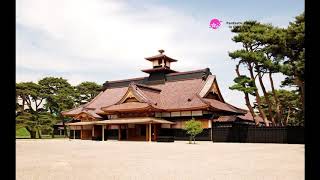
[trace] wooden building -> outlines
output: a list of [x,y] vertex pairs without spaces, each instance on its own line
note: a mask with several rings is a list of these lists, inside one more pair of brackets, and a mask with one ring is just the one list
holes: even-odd
[[[213,119],[214,127],[231,127],[236,125],[251,126],[257,126],[261,127],[266,125],[265,124],[262,117],[261,116],[257,116],[255,117],[258,122],[258,125],[255,121],[252,116],[250,112],[248,111],[246,114],[242,115],[238,115],[220,116],[218,117]],[[272,124],[272,122],[268,120],[269,124]]]
[[64,127],[62,122],[58,122],[60,123],[55,123],[57,124],[53,125],[53,129],[55,129],[53,131],[54,135],[61,135],[59,136],[65,135]]
[[149,75],[139,78],[105,82],[103,86],[104,90],[91,101],[85,104],[70,110],[63,112],[63,115],[73,117],[73,121],[67,124],[71,130],[70,135],[72,138],[87,139],[98,139],[105,140],[109,139],[157,141],[160,131],[164,132],[169,129],[179,131],[184,127],[185,122],[193,117],[197,120],[201,121],[204,129],[211,130],[213,120],[219,116],[244,115],[247,111],[236,107],[225,102],[219,88],[216,77],[210,72],[209,68],[191,71],[182,72],[178,72],[170,68],[171,63],[178,61],[165,55],[163,50],[159,50],[160,54],[145,59],[152,63],[152,68],[141,70]]

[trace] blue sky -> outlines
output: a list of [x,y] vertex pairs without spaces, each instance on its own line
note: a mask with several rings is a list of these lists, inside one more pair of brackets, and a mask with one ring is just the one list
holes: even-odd
[[[29,81],[37,81],[46,76],[62,77],[69,80],[70,84],[75,85],[83,81],[93,81],[101,84],[108,80],[115,80],[145,76],[141,69],[152,67],[149,61],[144,60],[145,57],[157,54],[159,49],[164,49],[167,55],[180,61],[172,65],[173,69],[180,71],[194,70],[209,67],[212,73],[216,75],[221,90],[226,101],[237,106],[245,108],[243,94],[239,92],[229,90],[235,76],[235,62],[228,57],[228,52],[242,47],[231,41],[233,35],[225,22],[232,21],[257,20],[266,23],[271,23],[276,26],[285,27],[299,14],[304,11],[304,1],[300,0],[266,1],[173,1],[166,0],[148,1],[137,1],[69,0],[62,1],[46,0],[17,0],[16,7],[16,82]],[[215,30],[209,28],[209,23],[212,18],[217,18],[223,22],[220,28]],[[283,78],[280,74],[274,76],[276,87]],[[265,83],[269,89],[269,84]]]

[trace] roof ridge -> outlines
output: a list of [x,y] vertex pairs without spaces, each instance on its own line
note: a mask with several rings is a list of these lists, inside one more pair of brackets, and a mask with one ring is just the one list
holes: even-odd
[[172,76],[177,75],[186,74],[198,72],[205,71],[209,70],[209,68],[206,68],[202,69],[194,70],[186,71],[171,73],[167,74],[168,76]]
[[143,76],[145,77],[141,77],[126,79],[116,80],[112,81],[108,81],[108,83],[116,83],[128,81],[137,80],[141,80],[148,77],[149,76]]
[[[205,71],[210,68],[205,68],[203,69],[194,70],[188,71],[177,72],[171,73],[166,74],[169,76],[179,75],[193,73],[198,72]],[[136,80],[141,80],[145,78],[148,78],[148,76],[142,76],[144,77],[139,77],[135,78],[125,79],[110,81],[107,82],[109,83],[116,83],[129,81]]]
[[135,83],[136,86],[139,86],[144,88],[153,90],[158,91],[159,91],[159,92],[163,90],[156,88],[152,87],[142,84]]

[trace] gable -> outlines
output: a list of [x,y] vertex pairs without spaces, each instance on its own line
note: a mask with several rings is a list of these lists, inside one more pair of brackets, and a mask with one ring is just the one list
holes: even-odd
[[220,100],[219,95],[215,93],[212,91],[208,93],[204,98],[205,98],[211,99]]
[[140,102],[134,97],[127,97],[124,101],[123,103],[134,102]]
[[207,79],[199,93],[198,93],[200,97],[205,98],[218,100],[222,102],[224,102],[224,100],[219,89],[215,76],[211,75],[209,75]]
[[95,121],[96,118],[95,118],[87,113],[83,112],[80,113],[75,116],[74,115],[74,119],[78,119],[82,121],[80,122]]
[[124,96],[115,104],[120,104],[128,102],[139,102],[143,103],[146,102],[142,96],[142,95],[139,94],[135,89],[135,87],[131,87],[134,85],[130,84],[128,89]]

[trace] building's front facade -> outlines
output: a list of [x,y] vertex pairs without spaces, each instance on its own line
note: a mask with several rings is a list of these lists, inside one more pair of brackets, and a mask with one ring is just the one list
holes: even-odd
[[182,131],[185,122],[193,118],[201,122],[204,129],[209,132],[212,126],[213,119],[223,115],[244,115],[247,111],[235,107],[225,102],[222,96],[217,83],[216,77],[210,72],[209,68],[199,70],[183,72],[176,72],[170,68],[170,63],[178,61],[163,54],[164,50],[159,50],[160,54],[145,59],[152,63],[152,68],[141,71],[150,74],[145,77],[115,81],[108,81],[103,85],[105,89],[91,101],[79,107],[63,112],[63,115],[73,117],[74,121],[68,124],[71,130],[70,136],[75,138],[86,139],[93,139],[98,138],[104,140],[110,139],[127,140],[134,140],[157,141],[160,136],[167,136],[166,132]]

